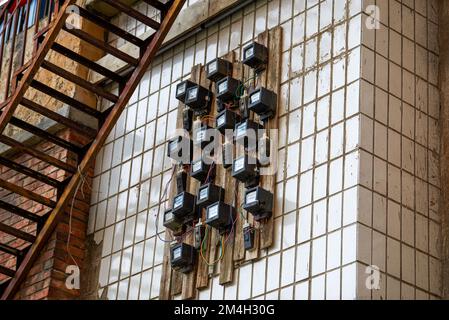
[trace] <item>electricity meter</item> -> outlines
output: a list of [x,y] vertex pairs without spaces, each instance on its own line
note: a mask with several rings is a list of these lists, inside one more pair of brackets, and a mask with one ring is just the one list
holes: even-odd
[[273,209],[273,194],[270,192],[260,187],[256,187],[251,189],[246,190],[245,195],[245,201],[243,207],[246,211],[250,212],[254,217],[255,220],[258,221],[271,217]]
[[201,110],[208,109],[210,105],[211,101],[212,93],[207,89],[201,86],[197,85],[196,86],[189,88],[187,91],[185,99],[185,104],[194,110]]
[[230,230],[235,219],[235,208],[221,201],[219,201],[207,207],[206,216],[207,218],[205,223],[218,230],[221,235],[225,234],[226,232]]
[[207,79],[213,82],[216,82],[228,76],[232,73],[232,63],[226,60],[219,58],[217,58],[208,63],[206,67],[206,75]]
[[185,80],[178,84],[176,88],[176,99],[182,102],[183,103],[185,103],[186,94],[189,88],[193,87],[197,85],[193,82],[189,80]]
[[232,172],[232,176],[239,181],[245,183],[245,187],[252,187],[256,186],[259,182],[259,174],[257,170],[257,161],[255,158],[251,157],[246,153],[243,157],[238,158],[233,161]]
[[191,166],[190,175],[193,178],[201,182],[202,183],[204,183],[207,177],[211,178],[211,179],[215,177],[215,175],[216,169],[214,165],[212,169],[211,168],[212,162],[208,161],[207,163],[202,159],[193,162]]
[[200,187],[198,191],[197,198],[197,206],[200,208],[204,208],[216,202],[220,201],[224,201],[225,190],[221,187],[211,183],[208,183],[201,186]]
[[241,86],[241,82],[231,77],[225,77],[216,83],[216,98],[223,103],[233,102],[234,100],[238,100],[237,91],[238,91],[240,86]]
[[193,269],[195,257],[195,251],[194,247],[184,243],[180,243],[171,246],[170,251],[171,265],[172,269],[185,274],[189,273]]
[[230,110],[226,109],[225,109],[217,115],[216,120],[216,128],[221,134],[225,135],[226,128],[227,129],[232,129],[232,131],[235,127],[236,122],[240,122],[240,116],[236,113]]
[[259,115],[261,120],[265,121],[274,116],[276,112],[277,104],[277,94],[267,89],[263,88],[259,88],[251,93],[249,97],[249,110],[254,112]]
[[258,71],[264,69],[268,61],[268,51],[267,47],[255,42],[253,42],[244,48],[243,53],[243,63],[248,66]]
[[197,218],[196,201],[195,196],[187,192],[183,192],[174,197],[173,202],[172,211],[174,216],[180,221],[184,224],[188,224],[188,223],[193,221]]

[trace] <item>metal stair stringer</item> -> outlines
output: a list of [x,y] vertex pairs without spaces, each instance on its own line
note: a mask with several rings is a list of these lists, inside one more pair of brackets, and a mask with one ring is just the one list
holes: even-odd
[[[90,167],[96,156],[104,144],[107,138],[153,60],[186,0],[171,0],[165,3],[158,2],[158,6],[165,10],[161,14],[161,20],[158,24],[154,34],[145,43],[145,47],[141,47],[141,54],[134,69],[120,91],[111,108],[104,112],[104,120],[100,122],[100,128],[94,139],[89,145],[86,152],[78,160],[79,165],[73,173],[68,183],[64,187],[56,202],[47,203],[52,206],[35,238],[27,240],[35,240],[24,253],[16,267],[15,271],[3,268],[10,277],[9,281],[2,284],[3,290],[1,300],[12,299],[20,287],[32,266],[54,230],[75,193],[77,187]],[[24,74],[15,91],[8,102],[2,110],[0,117],[0,133],[4,130],[10,121],[14,120],[14,112],[21,103],[28,88],[36,84],[34,78],[39,68],[51,68],[51,71],[60,72],[57,68],[45,64],[45,58],[50,49],[62,51],[73,59],[83,60],[83,58],[57,46],[55,41],[61,30],[69,31],[65,25],[68,14],[68,8],[76,2],[76,0],[68,0],[61,7],[56,20],[47,33],[40,46],[36,57]],[[23,214],[23,210],[5,203],[5,207],[11,212]],[[28,199],[33,194],[14,187],[12,191],[16,193],[22,192]],[[105,69],[93,63],[91,67],[106,73]],[[26,173],[25,168],[15,166]],[[108,96],[106,92],[103,93],[108,101]],[[26,236],[17,232],[18,236]],[[10,183],[4,185],[10,188]],[[76,37],[79,33],[73,32]],[[60,100],[65,98],[60,96]],[[138,19],[142,17],[137,15]]]

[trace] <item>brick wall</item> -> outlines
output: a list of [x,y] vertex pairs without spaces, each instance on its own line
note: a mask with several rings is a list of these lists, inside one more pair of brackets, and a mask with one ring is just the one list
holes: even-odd
[[[67,275],[65,271],[67,266],[75,264],[67,252],[67,243],[69,228],[69,208],[63,217],[36,261],[15,297],[17,299],[72,299],[79,296],[79,291],[67,289],[65,283]],[[83,192],[79,191],[73,205],[72,218],[71,237],[69,246],[71,254],[80,267],[82,273],[85,250],[86,229],[88,220],[90,197],[90,188],[84,184]],[[56,200],[56,189],[2,166],[0,170],[1,178],[6,179],[36,193]],[[21,164],[46,174],[60,181],[69,178],[65,172],[36,159],[24,154],[15,154],[12,159]],[[41,216],[49,211],[46,207],[3,190],[0,190],[0,199],[20,207]],[[7,224],[24,231],[35,234],[37,225],[25,219],[5,211],[0,211],[0,222]],[[76,156],[59,147],[47,142],[42,142],[37,145],[37,149],[64,161],[75,164]],[[0,242],[21,249],[25,248],[30,244],[0,232]],[[67,140],[80,145],[85,143],[82,136],[70,130],[62,130],[57,134]],[[0,264],[14,269],[16,262],[14,257],[3,253],[0,257]],[[86,183],[90,184],[91,171]],[[0,283],[6,279],[0,277]]]

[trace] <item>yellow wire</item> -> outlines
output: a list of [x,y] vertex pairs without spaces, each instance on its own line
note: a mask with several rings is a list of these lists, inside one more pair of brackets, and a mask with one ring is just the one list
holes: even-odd
[[[209,263],[203,254],[203,249],[204,241],[205,241],[207,237],[205,236],[202,241],[201,243],[200,250],[200,255],[203,260],[208,266],[212,266],[216,265],[219,261],[223,259],[224,255],[224,236],[222,236],[221,241],[221,253],[219,258],[211,263]],[[209,230],[210,226],[207,226],[207,231]]]

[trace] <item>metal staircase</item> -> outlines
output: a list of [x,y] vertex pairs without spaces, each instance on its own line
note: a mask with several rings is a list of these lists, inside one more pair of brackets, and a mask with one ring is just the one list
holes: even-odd
[[[31,191],[5,178],[0,179],[0,209],[36,224],[35,232],[29,233],[4,223],[0,223],[0,233],[6,234],[12,241],[0,244],[0,254],[7,254],[16,257],[16,267],[12,268],[0,265],[0,274],[4,280],[0,284],[1,299],[12,299],[55,228],[64,211],[74,195],[78,185],[94,160],[156,54],[186,0],[142,0],[159,12],[157,18],[147,16],[135,10],[120,0],[100,0],[106,4],[153,29],[154,33],[146,39],[141,39],[114,25],[99,13],[89,9],[75,6],[76,0],[53,0],[52,16],[49,20],[48,25],[35,33],[36,45],[34,55],[29,62],[15,70],[11,65],[8,72],[6,101],[0,105],[0,143],[65,172],[66,179],[62,180],[15,162],[7,157],[0,156],[0,167],[9,168],[25,176],[48,186],[53,196],[49,197]],[[58,43],[57,39],[62,30],[77,38],[126,63],[126,74],[116,73]],[[111,108],[101,112],[38,80],[37,75],[41,69],[51,72],[68,82],[74,84],[111,103]],[[140,56],[136,58],[83,30],[70,26],[68,17],[74,12],[87,20],[140,48]],[[82,145],[64,139],[17,117],[15,113],[19,106],[24,107],[52,120],[64,127],[69,128],[83,135],[88,143]],[[119,84],[119,92],[116,96],[100,85],[92,83],[49,61],[47,56],[51,50]],[[94,130],[58,113],[35,101],[25,98],[29,90],[38,91],[97,120],[99,130]],[[42,140],[47,141],[74,154],[76,159],[76,166],[68,160],[64,161],[15,139],[4,132],[8,125],[16,127]],[[2,26],[0,56],[0,62],[3,55],[3,43],[9,32],[17,33],[19,22],[19,6],[11,11],[11,7],[7,4],[0,15]],[[8,202],[9,195],[41,205],[45,213],[38,215],[19,206],[20,201]],[[30,5],[26,4],[22,9],[21,15],[30,20]],[[14,239],[19,239],[20,246],[14,246]],[[14,36],[8,41],[16,41]]]

